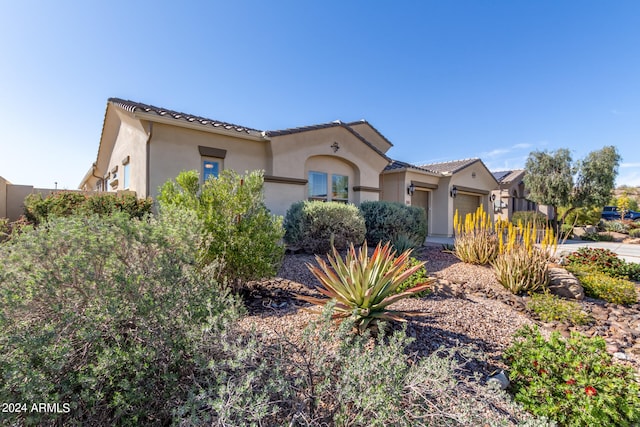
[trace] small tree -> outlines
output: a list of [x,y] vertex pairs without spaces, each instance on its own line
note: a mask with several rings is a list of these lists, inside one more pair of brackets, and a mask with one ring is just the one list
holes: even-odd
[[220,262],[222,274],[236,288],[244,281],[270,277],[276,273],[284,253],[284,248],[280,242],[284,234],[281,217],[271,215],[263,202],[263,175],[261,171],[255,171],[241,176],[230,170],[225,170],[216,178],[211,178],[201,185],[197,171],[186,171],[179,174],[175,182],[169,181],[162,186],[159,200],[161,209],[176,206],[195,211],[204,224],[205,230],[209,237],[203,252],[204,263]]
[[624,219],[626,214],[631,208],[631,200],[625,193],[624,195],[618,198],[616,202],[616,205],[621,216],[621,219]]
[[537,151],[530,153],[526,163],[526,174],[524,180],[526,186],[529,191],[529,198],[537,203],[551,206],[555,215],[559,206],[563,206],[567,208],[560,219],[561,223],[575,208],[594,206],[602,206],[606,203],[614,186],[618,166],[621,158],[614,146],[608,146],[590,153],[586,158],[573,164],[571,156],[567,149],[559,149],[553,152]]

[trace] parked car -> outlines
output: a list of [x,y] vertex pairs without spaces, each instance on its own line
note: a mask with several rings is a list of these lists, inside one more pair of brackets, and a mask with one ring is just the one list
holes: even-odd
[[[621,214],[616,206],[605,206],[601,214],[601,218],[607,220],[617,220],[621,219]],[[625,212],[625,219],[636,221],[640,221],[640,212],[629,210]]]

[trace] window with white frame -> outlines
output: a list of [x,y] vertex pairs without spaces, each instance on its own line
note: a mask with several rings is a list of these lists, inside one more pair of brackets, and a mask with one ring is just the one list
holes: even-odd
[[348,176],[333,174],[332,177],[332,201],[335,201],[344,203],[348,203]]
[[130,167],[129,156],[127,156],[123,161],[122,179],[123,181],[123,189],[128,189],[130,185]]

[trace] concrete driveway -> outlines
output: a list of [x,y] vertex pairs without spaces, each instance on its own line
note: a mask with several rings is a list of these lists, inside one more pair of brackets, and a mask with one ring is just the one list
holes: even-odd
[[[629,262],[640,263],[640,245],[636,244],[627,244],[619,242],[596,242],[577,240],[567,240],[562,244],[558,245],[557,253],[572,252],[581,247],[606,248],[616,253],[621,258]],[[453,238],[445,237],[427,237],[426,242],[427,245],[440,245],[447,244],[452,245],[454,240]]]

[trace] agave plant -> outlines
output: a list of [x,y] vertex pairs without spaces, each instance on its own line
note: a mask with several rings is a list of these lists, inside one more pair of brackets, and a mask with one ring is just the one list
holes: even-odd
[[423,315],[419,312],[388,310],[391,304],[427,289],[434,279],[429,279],[407,290],[397,292],[399,285],[423,266],[424,261],[410,267],[409,262],[411,249],[396,257],[396,253],[388,242],[383,246],[379,243],[369,258],[366,242],[357,253],[352,243],[343,262],[337,250],[333,247],[333,255],[328,255],[329,265],[317,255],[316,260],[319,266],[306,265],[323,286],[317,290],[329,298],[319,298],[308,296],[299,296],[298,298],[316,305],[324,306],[328,301],[335,300],[333,318],[341,319],[354,316],[361,331],[365,329],[375,320],[387,320],[406,321],[405,316]]

